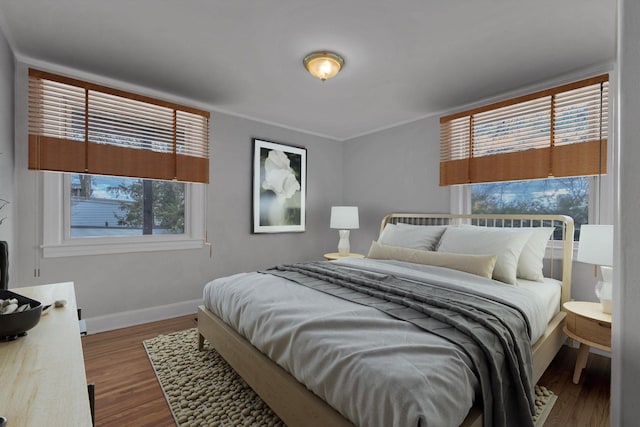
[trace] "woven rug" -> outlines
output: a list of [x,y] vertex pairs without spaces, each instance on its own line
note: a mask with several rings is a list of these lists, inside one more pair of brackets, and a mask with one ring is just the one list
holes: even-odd
[[[177,425],[183,427],[214,426],[218,427],[245,426],[257,426],[284,427],[284,424],[231,367],[226,363],[222,357],[205,342],[205,351],[200,352],[197,348],[197,332],[195,328],[145,340],[144,345]],[[536,386],[536,407],[537,413],[534,419],[536,427],[542,427],[557,397],[548,389]]]

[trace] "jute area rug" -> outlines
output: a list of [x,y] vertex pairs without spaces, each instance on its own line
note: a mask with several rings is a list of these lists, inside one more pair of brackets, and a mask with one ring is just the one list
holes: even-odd
[[[220,427],[243,426],[257,426],[284,427],[285,425],[210,345],[205,341],[205,351],[197,351],[197,332],[195,328],[145,340],[144,345],[177,425],[181,427],[215,426]],[[542,427],[557,398],[549,389],[536,386],[536,407],[537,413],[534,419],[536,427]]]

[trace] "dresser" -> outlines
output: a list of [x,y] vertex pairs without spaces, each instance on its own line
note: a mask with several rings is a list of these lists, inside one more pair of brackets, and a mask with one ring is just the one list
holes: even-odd
[[14,292],[42,302],[43,306],[58,300],[66,300],[66,306],[59,308],[52,308],[26,336],[7,342],[0,342],[0,415],[7,418],[7,427],[66,427],[70,426],[79,427],[91,426],[92,422],[77,312],[74,285],[72,281],[38,286],[10,289]]

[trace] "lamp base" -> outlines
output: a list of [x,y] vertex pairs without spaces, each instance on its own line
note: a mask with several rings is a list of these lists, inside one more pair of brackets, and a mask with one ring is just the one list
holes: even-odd
[[602,308],[602,312],[606,314],[611,314],[612,312],[612,300],[610,299],[601,299]]
[[339,230],[339,234],[340,238],[338,245],[338,252],[340,256],[348,256],[350,252],[350,247],[349,238],[350,230]]
[[611,314],[612,310],[612,267],[602,266],[600,268],[602,277],[602,281],[599,281],[596,285],[596,294],[600,301],[602,305],[602,311],[607,314]]

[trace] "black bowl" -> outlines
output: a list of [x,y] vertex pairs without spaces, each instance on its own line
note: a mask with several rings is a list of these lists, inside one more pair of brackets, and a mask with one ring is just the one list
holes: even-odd
[[18,305],[28,304],[32,305],[30,309],[18,313],[4,314],[0,314],[0,340],[10,340],[25,335],[27,331],[37,325],[40,319],[42,311],[42,306],[41,302],[29,298],[7,290],[0,290],[0,299],[6,300],[14,298],[18,300]]

